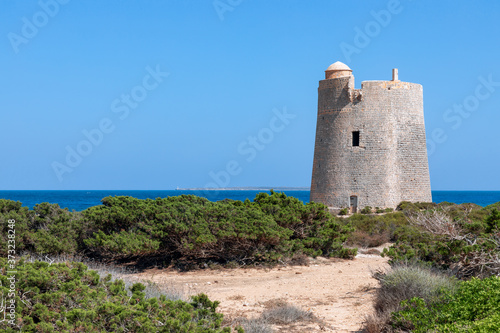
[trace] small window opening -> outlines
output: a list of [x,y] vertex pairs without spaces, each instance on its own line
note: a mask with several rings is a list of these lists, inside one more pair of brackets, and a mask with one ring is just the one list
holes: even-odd
[[352,146],[359,146],[360,132],[358,131],[353,131],[352,134]]

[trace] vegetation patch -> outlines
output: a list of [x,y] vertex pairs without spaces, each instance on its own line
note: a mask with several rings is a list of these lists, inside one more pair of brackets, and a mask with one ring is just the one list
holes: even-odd
[[[458,205],[444,202],[439,204],[409,203],[401,203],[398,208],[398,212],[406,221],[398,224],[391,234],[394,245],[384,250],[383,255],[389,256],[392,270],[385,273],[378,272],[374,275],[380,282],[381,287],[377,292],[374,315],[367,317],[365,328],[368,333],[391,332],[500,332],[500,239],[500,214],[497,203],[483,208],[473,204],[462,204]],[[381,225],[371,219],[367,226],[362,227],[364,232],[378,232],[374,226]],[[356,227],[356,218],[351,223]]]
[[[351,225],[339,223],[323,204],[313,203],[304,204],[298,199],[271,191],[271,194],[259,193],[253,202],[228,200],[214,202],[193,195],[143,200],[130,197],[107,197],[102,200],[103,205],[91,207],[82,212],[70,212],[54,204],[43,203],[30,210],[19,203],[7,200],[0,200],[0,223],[13,218],[16,222],[16,240],[17,250],[46,255],[64,254],[68,255],[83,254],[89,257],[117,261],[149,262],[161,266],[173,264],[180,268],[196,268],[210,263],[246,265],[260,263],[276,263],[283,259],[302,256],[331,256],[349,258],[355,257],[356,249],[343,248],[343,244],[352,230]],[[6,256],[7,232],[3,230],[0,240],[0,253]],[[7,223],[2,223],[0,228],[6,228]]]
[[482,279],[473,278],[468,281],[462,281],[456,291],[449,291],[438,301],[430,303],[419,297],[412,298],[401,303],[402,309],[392,315],[391,326],[396,329],[420,333],[432,331],[439,332],[500,332],[500,276]]
[[[230,328],[221,328],[223,316],[215,311],[219,303],[210,301],[207,296],[202,294],[192,297],[189,302],[168,299],[164,294],[157,297],[147,297],[146,292],[147,287],[140,283],[135,283],[127,289],[123,280],[113,280],[110,274],[102,279],[96,271],[90,270],[83,263],[71,262],[66,263],[28,262],[21,258],[16,267],[15,309],[16,319],[13,325],[6,321],[0,322],[0,331],[5,332],[157,332],[231,332]],[[0,294],[3,300],[9,292],[10,282],[6,279],[7,260],[2,258],[0,262]]]

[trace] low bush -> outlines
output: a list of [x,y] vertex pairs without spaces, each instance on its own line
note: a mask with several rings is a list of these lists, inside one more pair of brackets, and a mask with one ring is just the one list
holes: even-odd
[[372,207],[368,206],[366,206],[361,210],[361,214],[371,214],[372,212]]
[[482,280],[474,278],[468,281],[463,281],[456,290],[449,291],[438,301],[430,304],[420,297],[414,297],[401,303],[402,309],[392,315],[391,325],[394,329],[419,333],[432,331],[437,332],[500,332],[500,277],[491,277]]
[[21,203],[8,200],[0,199],[0,253],[5,256],[7,252],[8,231],[9,227],[8,220],[15,220],[15,229],[16,249],[18,254],[21,251],[27,251],[35,253],[48,254],[75,254],[81,247],[85,226],[82,222],[82,215],[78,212],[70,212],[66,209],[62,209],[56,204],[43,203],[35,205],[33,210],[23,207]]
[[56,331],[73,332],[204,332],[231,332],[231,328],[222,328],[221,323],[223,318],[222,314],[216,312],[218,302],[212,302],[203,294],[195,296],[188,302],[168,300],[164,295],[147,298],[145,292],[146,286],[140,283],[134,283],[127,291],[123,280],[113,280],[110,274],[102,279],[96,271],[90,270],[82,263],[71,262],[51,264],[39,261],[29,262],[22,259],[16,264],[15,283],[15,292],[9,291],[10,282],[7,275],[7,259],[0,258],[0,293],[3,299],[15,299],[15,318],[11,321],[0,321],[1,332],[52,332]]

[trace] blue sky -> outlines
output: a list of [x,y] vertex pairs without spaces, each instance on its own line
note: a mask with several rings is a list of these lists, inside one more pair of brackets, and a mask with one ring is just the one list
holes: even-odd
[[232,186],[310,186],[316,122],[318,81],[324,78],[324,70],[334,61],[341,61],[352,67],[358,89],[364,80],[390,80],[392,68],[398,68],[400,80],[423,84],[424,104],[432,189],[437,190],[500,190],[499,164],[500,80],[500,3],[493,1],[421,1],[413,0],[367,1],[164,0],[135,1],[59,0],[24,1],[2,0],[0,4],[0,94],[1,102],[0,139],[3,147],[0,168],[0,190],[115,189],[172,189],[177,187]]

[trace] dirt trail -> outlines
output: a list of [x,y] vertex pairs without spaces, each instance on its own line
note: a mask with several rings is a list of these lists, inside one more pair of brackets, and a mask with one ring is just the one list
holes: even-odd
[[275,302],[280,299],[310,311],[322,321],[290,327],[281,331],[292,332],[359,332],[366,315],[372,312],[372,302],[375,289],[379,284],[371,276],[372,271],[379,268],[388,268],[387,259],[376,255],[360,254],[353,260],[325,259],[311,259],[309,266],[285,266],[268,269],[245,268],[180,272],[172,270],[150,270],[135,275],[140,278],[150,280],[160,284],[166,283],[183,289],[186,294],[191,295],[202,292],[207,294],[211,300],[220,300],[219,311],[229,318],[245,317],[249,318],[256,317],[265,309],[266,305]]

